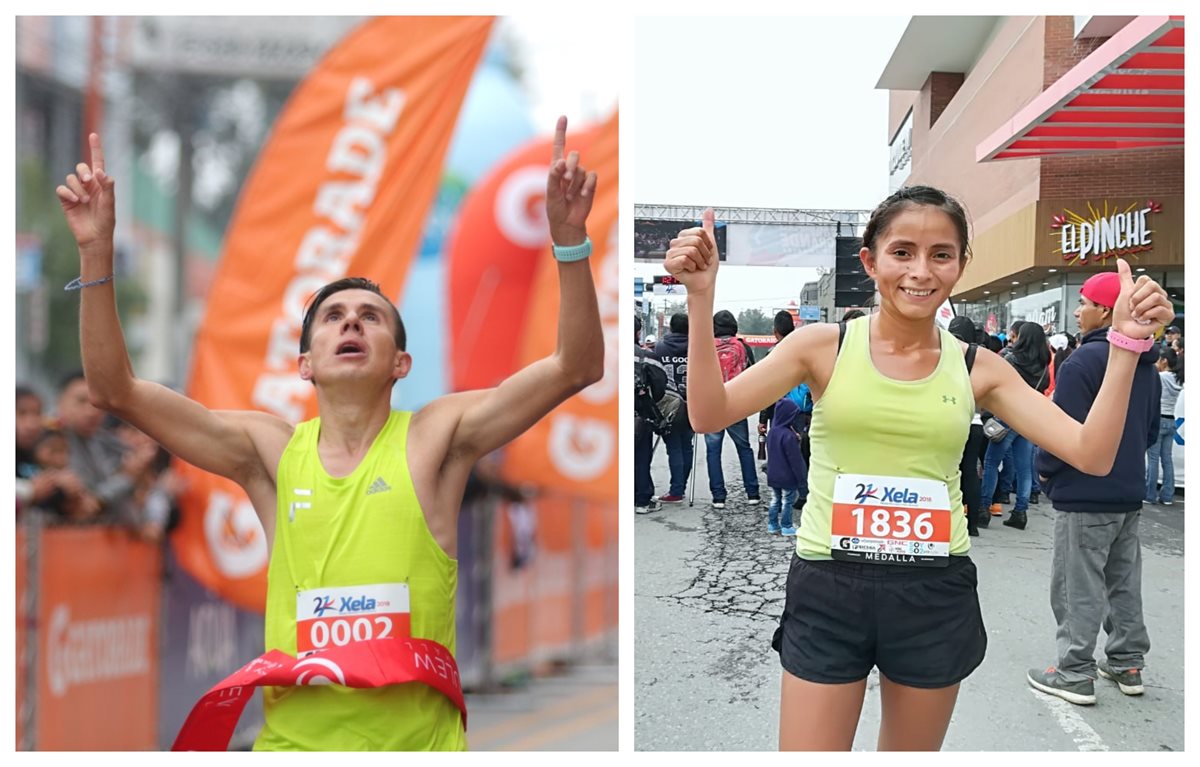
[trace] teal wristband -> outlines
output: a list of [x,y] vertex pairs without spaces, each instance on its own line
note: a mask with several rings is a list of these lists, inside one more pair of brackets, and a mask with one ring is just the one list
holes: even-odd
[[585,237],[584,242],[580,244],[571,246],[560,246],[556,244],[553,245],[553,254],[557,261],[566,263],[578,261],[586,258],[590,256],[592,252],[592,244],[590,238]]

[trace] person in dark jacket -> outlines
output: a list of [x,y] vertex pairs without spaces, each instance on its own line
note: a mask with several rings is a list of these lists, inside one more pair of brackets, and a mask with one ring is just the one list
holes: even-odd
[[[653,497],[654,489],[651,466],[654,449],[654,431],[643,414],[635,412],[634,445],[634,477],[635,513],[642,514],[657,511],[660,507],[659,501]],[[640,317],[635,316],[635,383],[640,378],[649,391],[651,400],[657,402],[667,388],[666,375],[655,354],[641,347],[640,338],[642,326]]]
[[[984,471],[981,493],[981,498],[992,498],[997,484],[1000,464],[1011,448],[1011,459],[1015,474],[1016,501],[1010,516],[1003,524],[1018,529],[1025,529],[1032,484],[1032,444],[1011,428],[1002,440],[988,444],[984,462]],[[1049,348],[1042,327],[1036,323],[1020,323],[1017,338],[1008,354],[1002,356],[1013,366],[1024,381],[1038,392],[1044,392],[1048,386],[1049,381],[1047,368],[1050,362]]]
[[[785,310],[780,310],[775,316],[773,322],[773,333],[777,345],[795,329],[795,322],[791,313]],[[759,413],[759,420],[758,433],[763,436],[767,434],[774,410],[774,402]],[[769,356],[770,349],[766,352]]]
[[672,425],[670,432],[663,439],[667,451],[670,473],[669,493],[658,498],[661,503],[681,503],[694,459],[694,433],[687,418],[686,405],[688,318],[686,313],[676,313],[670,317],[670,332],[664,334],[655,347],[655,354],[667,374],[667,387],[684,399],[684,404]]
[[793,506],[799,501],[801,508],[808,495],[807,476],[808,469],[800,451],[800,435],[796,428],[796,422],[801,410],[789,393],[775,403],[772,423],[767,438],[767,483],[772,492],[772,499],[768,515],[768,533],[781,533],[785,536],[794,536],[796,532],[792,517]]
[[[969,536],[978,536],[980,522],[985,528],[990,520],[987,511],[982,508],[981,501],[980,463],[987,441],[983,433],[980,410],[976,407],[960,463],[960,484],[963,501],[964,511],[967,517]],[[953,318],[948,325],[948,331],[961,341],[968,344],[975,343],[978,336],[976,327],[970,319],[961,315]]]
[[[1159,432],[1160,380],[1154,366],[1159,353],[1153,347],[1139,356],[1132,382],[1124,429],[1112,470],[1102,477],[1085,474],[1041,449],[1035,463],[1055,512],[1050,602],[1057,624],[1057,662],[1045,671],[1031,668],[1026,677],[1032,686],[1080,705],[1095,703],[1094,680],[1097,673],[1116,682],[1123,693],[1134,696],[1143,692],[1141,673],[1150,644],[1143,616],[1141,590],[1141,554],[1138,528],[1145,489],[1144,453]],[[1105,376],[1111,353],[1107,337],[1121,283],[1115,273],[1100,273],[1089,278],[1083,286],[1076,314],[1082,334],[1077,350],[1063,364],[1056,385],[1053,401],[1076,420],[1085,421]],[[1102,622],[1108,638],[1105,646],[1106,660],[1097,665],[1093,655]]]

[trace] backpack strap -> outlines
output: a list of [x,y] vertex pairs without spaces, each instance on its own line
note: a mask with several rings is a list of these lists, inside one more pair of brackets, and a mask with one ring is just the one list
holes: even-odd
[[838,322],[839,330],[839,334],[837,346],[837,354],[840,355],[840,351],[842,347],[847,328],[847,324],[844,322]]
[[966,367],[969,377],[975,360],[978,344],[973,343],[968,345],[968,349],[965,353],[965,359]]

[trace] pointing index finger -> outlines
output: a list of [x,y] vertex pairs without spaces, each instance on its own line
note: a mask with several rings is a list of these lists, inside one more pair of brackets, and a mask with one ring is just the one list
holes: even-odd
[[99,135],[92,132],[89,136],[89,143],[91,150],[91,167],[93,172],[104,170],[104,156]]
[[556,163],[559,160],[563,158],[566,138],[567,116],[560,116],[557,122],[553,144],[553,154],[552,161]]

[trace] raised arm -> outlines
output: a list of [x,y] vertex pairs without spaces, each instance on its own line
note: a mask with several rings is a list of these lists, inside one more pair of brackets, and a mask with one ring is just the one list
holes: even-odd
[[268,414],[248,412],[215,412],[163,386],[134,377],[117,313],[113,280],[113,235],[115,223],[115,181],[106,173],[99,135],[89,135],[91,164],[81,162],[56,190],[65,217],[79,248],[82,287],[80,318],[82,360],[90,398],[95,405],[122,418],[155,439],[171,453],[204,470],[230,478],[243,486],[268,472],[273,476],[272,446],[285,441],[292,428],[285,422]]
[[[1138,353],[1110,346],[1105,375],[1085,421],[1081,424],[1024,382],[1012,367],[992,353],[979,353],[972,377],[977,401],[1030,441],[1085,473],[1103,477],[1111,471],[1123,432]],[[1114,306],[1112,329],[1131,338],[1148,338],[1175,316],[1164,289],[1144,274],[1134,283],[1128,264],[1122,259],[1117,259],[1122,288]]]
[[671,242],[663,266],[686,286],[689,323],[687,401],[689,420],[697,432],[716,432],[770,405],[799,383],[812,382],[812,358],[822,349],[828,349],[831,338],[836,343],[837,329],[833,326],[806,326],[795,331],[777,345],[767,357],[727,383],[723,381],[715,348],[712,319],[719,258],[714,231],[714,213],[710,208],[703,213],[702,227],[683,230]]
[[[438,406],[460,413],[451,443],[451,454],[465,456],[472,461],[514,439],[572,395],[600,380],[604,373],[604,340],[589,258],[557,264],[560,295],[556,352],[515,373],[493,389],[452,395]],[[581,245],[587,240],[586,222],[594,199],[597,177],[579,164],[579,152],[573,151],[564,157],[567,119],[561,116],[557,123],[547,183],[546,208],[553,243],[561,247]]]

